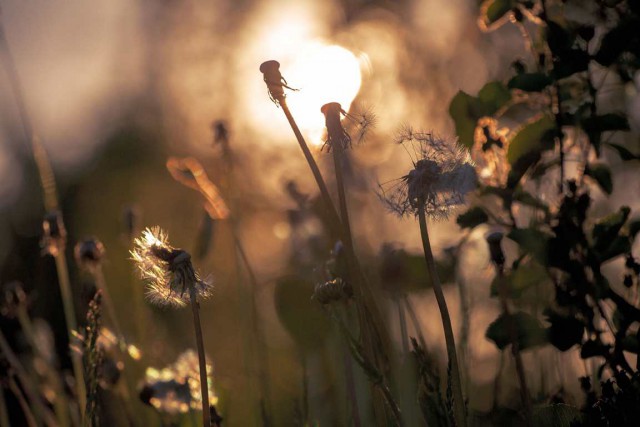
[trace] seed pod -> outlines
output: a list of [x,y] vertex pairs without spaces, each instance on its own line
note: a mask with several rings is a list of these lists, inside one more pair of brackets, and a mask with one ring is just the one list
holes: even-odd
[[97,238],[91,237],[77,243],[74,250],[76,261],[81,268],[91,269],[97,267],[102,261],[104,257],[105,251],[104,245]]
[[43,222],[43,236],[41,242],[41,246],[44,254],[55,256],[65,248],[67,233],[63,221],[62,215],[60,211],[49,211],[45,216]]
[[338,278],[325,282],[316,284],[312,298],[314,300],[324,305],[330,303],[348,299],[353,295],[353,290],[346,282],[339,278]]
[[333,102],[322,106],[321,111],[325,116],[327,133],[328,136],[326,144],[329,150],[337,147],[343,149],[343,150],[349,148],[351,144],[351,138],[344,128],[341,122],[341,115],[342,113],[346,114],[339,103]]

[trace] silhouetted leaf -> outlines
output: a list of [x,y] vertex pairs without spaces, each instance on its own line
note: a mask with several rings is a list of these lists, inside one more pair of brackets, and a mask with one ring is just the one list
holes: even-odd
[[543,265],[547,265],[547,246],[550,236],[537,229],[531,228],[514,228],[507,236],[508,238],[516,242],[524,252],[531,254],[535,259]]
[[625,161],[636,160],[640,159],[640,156],[636,155],[635,155],[629,150],[625,147],[621,145],[612,143],[607,143],[607,145],[616,150],[621,159]]
[[564,404],[553,404],[535,408],[533,415],[532,425],[539,427],[570,427],[582,419],[582,412],[576,407]]
[[322,312],[318,303],[311,300],[314,287],[312,283],[303,278],[296,276],[288,276],[279,279],[276,284],[274,294],[276,312],[281,323],[294,340],[305,350],[313,350],[322,346],[331,326],[326,317]]
[[550,77],[543,73],[525,73],[517,75],[510,79],[507,85],[509,89],[517,89],[528,92],[539,92],[552,83],[552,81]]
[[594,56],[594,59],[603,66],[610,66],[618,59],[623,52],[629,49],[632,45],[637,44],[639,35],[637,30],[640,25],[639,18],[632,16],[628,16],[605,34],[601,41],[598,51]]
[[637,234],[640,230],[640,218],[633,220],[629,222],[628,231],[629,229],[629,237],[633,240]]
[[607,247],[599,251],[599,258],[600,262],[605,262],[618,256],[624,254],[631,252],[631,244],[627,236],[616,236],[609,244]]
[[547,204],[540,199],[534,196],[530,193],[523,190],[519,188],[514,192],[513,196],[513,200],[520,203],[524,205],[530,206],[541,210],[548,214],[549,212],[549,208]]
[[488,116],[493,114],[501,108],[508,102],[511,100],[511,94],[507,88],[500,82],[488,82],[482,87],[478,93],[478,98],[481,102],[483,107],[482,116]]
[[458,225],[462,228],[473,228],[488,221],[488,216],[486,212],[480,207],[476,206],[471,208],[458,216],[456,221]]
[[527,313],[519,311],[509,316],[502,314],[493,322],[489,326],[485,335],[489,340],[493,341],[501,351],[511,343],[510,332],[510,322],[512,322],[515,329],[520,350],[524,350],[536,346],[542,345],[546,343],[546,333],[539,320]]
[[585,175],[590,177],[595,180],[601,189],[607,194],[611,194],[613,190],[613,183],[611,173],[607,165],[600,163],[594,163],[586,165],[584,172]]
[[550,309],[546,309],[544,313],[551,326],[547,329],[549,342],[561,351],[567,351],[573,346],[582,342],[584,330],[584,324],[579,320],[572,316],[563,316]]
[[602,344],[603,343],[593,340],[588,340],[581,346],[581,350],[580,355],[582,359],[587,359],[593,357],[605,355],[609,352],[610,346]]
[[632,334],[634,335],[628,335],[623,338],[622,342],[622,346],[625,351],[630,352],[636,354],[638,354],[640,350],[640,343],[636,334]]
[[532,152],[545,150],[553,147],[553,132],[555,132],[555,121],[553,117],[545,115],[538,119],[529,123],[522,127],[512,139],[510,143],[507,158],[510,163],[514,164],[518,159],[524,155]]
[[630,213],[630,208],[626,206],[622,206],[618,212],[609,215],[597,221],[592,230],[592,234],[595,249],[600,252],[604,252],[610,245],[613,240],[617,237],[620,230],[626,221]]

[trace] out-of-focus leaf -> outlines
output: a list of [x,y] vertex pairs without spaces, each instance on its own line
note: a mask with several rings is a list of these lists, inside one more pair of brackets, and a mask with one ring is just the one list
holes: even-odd
[[414,292],[426,289],[429,287],[430,282],[428,278],[424,256],[411,254],[402,249],[395,249],[393,250],[383,251],[382,260],[380,267],[380,277],[383,288],[391,292]]
[[621,159],[625,161],[636,160],[640,159],[640,156],[634,154],[629,150],[625,147],[621,145],[612,143],[607,143],[607,145],[616,150]]
[[475,206],[463,213],[458,216],[456,221],[458,225],[462,228],[473,228],[488,221],[488,216],[486,212],[480,206]]
[[557,55],[558,61],[554,64],[554,68],[552,72],[552,75],[555,80],[559,80],[570,76],[576,73],[587,71],[591,58],[588,52],[578,49],[568,49],[559,52]]
[[532,228],[515,228],[506,236],[510,239],[516,242],[522,250],[530,254],[539,262],[543,265],[547,265],[547,249],[550,236],[539,230]]
[[621,54],[638,42],[639,35],[637,30],[640,25],[640,21],[637,17],[627,15],[621,22],[604,35],[601,41],[599,49],[594,58],[597,62],[604,66],[610,66],[619,58]]
[[564,404],[552,404],[539,407],[534,410],[532,424],[537,427],[571,427],[582,420],[582,412],[576,407]]
[[539,320],[527,313],[519,311],[509,316],[502,314],[493,322],[489,326],[485,335],[489,340],[493,341],[500,350],[511,344],[510,323],[513,322],[517,335],[517,340],[520,350],[524,350],[536,346],[542,345],[546,343],[546,333]]
[[600,262],[605,262],[618,256],[624,254],[631,252],[631,244],[627,236],[616,236],[610,243],[606,248],[599,252],[599,256]]
[[536,150],[524,154],[518,158],[512,165],[507,178],[507,182],[506,187],[510,189],[515,189],[519,184],[521,179],[529,169],[539,161],[541,157],[541,152]]
[[[505,275],[504,279],[509,292],[509,297],[513,299],[517,299],[521,297],[524,292],[530,288],[536,285],[542,284],[549,279],[545,269],[538,263],[532,260],[532,261],[526,263],[522,263],[515,269]],[[498,296],[498,275],[493,281],[490,288],[491,296],[493,297]]]
[[628,231],[629,229],[629,236],[631,240],[635,239],[635,237],[640,230],[640,217],[629,222]]
[[594,246],[597,251],[602,252],[609,247],[612,241],[617,237],[620,230],[627,220],[630,213],[630,208],[626,206],[622,206],[619,211],[611,214],[597,221],[592,230],[592,235],[594,242]]
[[517,75],[510,79],[507,85],[509,89],[517,89],[528,92],[539,92],[541,91],[552,83],[552,81],[550,77],[543,73],[535,72],[537,73],[525,73]]
[[313,284],[305,279],[297,276],[287,276],[279,279],[276,284],[274,295],[276,312],[281,323],[294,340],[305,350],[310,351],[322,347],[331,327],[330,323],[322,312],[318,303],[311,300],[314,288]]
[[472,96],[460,90],[452,100],[449,107],[449,112],[455,123],[456,130],[460,143],[469,148],[473,145],[474,139],[474,132],[479,118],[486,116],[490,116],[507,103],[512,98],[509,91],[501,82],[489,82],[480,90],[477,97]]
[[490,25],[494,23],[504,16],[507,13],[512,10],[515,5],[515,0],[486,0],[481,7],[481,18],[486,25]]
[[550,325],[547,331],[549,342],[561,351],[566,351],[575,345],[581,343],[585,328],[583,323],[579,320],[572,316],[564,316],[550,309],[546,309],[544,313]]
[[555,132],[555,122],[554,118],[548,115],[544,115],[539,118],[523,126],[512,139],[509,145],[507,156],[508,161],[513,164],[521,157],[526,154],[537,151],[542,151],[553,147],[553,135]]
[[622,343],[623,350],[636,354],[638,354],[640,350],[640,343],[638,339],[637,335],[633,334],[634,335],[627,335],[623,338]]
[[595,131],[601,132],[612,131],[626,131],[630,129],[628,119],[624,115],[620,114],[609,113],[609,114],[600,115],[593,117],[585,118],[582,123],[583,129],[588,132]]
[[520,203],[524,205],[530,206],[541,210],[548,214],[549,212],[549,208],[547,204],[540,199],[532,195],[532,194],[521,189],[516,190],[518,191],[514,191],[513,200]]
[[589,340],[584,343],[581,347],[580,355],[582,359],[587,359],[593,357],[605,355],[609,352],[610,346],[606,345],[594,340]]
[[595,180],[601,189],[607,194],[611,194],[613,190],[613,183],[611,173],[609,167],[601,163],[592,163],[594,164],[589,164],[585,167],[584,174]]

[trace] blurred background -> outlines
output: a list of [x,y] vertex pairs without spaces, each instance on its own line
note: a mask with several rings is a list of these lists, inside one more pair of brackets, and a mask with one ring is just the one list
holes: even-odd
[[[377,126],[349,152],[348,192],[356,250],[368,262],[367,274],[379,287],[380,255],[385,244],[420,254],[417,221],[389,214],[376,196],[377,185],[408,173],[411,158],[392,141],[403,124],[453,137],[456,133],[448,112],[449,102],[459,89],[475,94],[487,80],[505,78],[506,65],[524,49],[513,41],[519,31],[510,25],[492,33],[482,33],[477,25],[478,3],[473,0],[390,1],[376,0],[283,1],[113,0],[106,2],[1,0],[1,19],[22,85],[24,99],[35,131],[51,157],[68,234],[67,245],[76,310],[82,320],[92,282],[73,262],[73,245],[84,237],[96,236],[107,248],[103,269],[125,338],[143,353],[129,374],[136,387],[143,380],[145,367],[165,367],[186,349],[195,347],[189,310],[160,309],[140,302],[144,287],[130,261],[131,238],[143,228],[158,225],[168,232],[172,245],[193,251],[207,224],[201,196],[173,179],[165,165],[169,156],[197,158],[225,197],[237,223],[216,222],[210,248],[196,267],[216,280],[213,297],[201,304],[205,346],[213,366],[213,386],[219,398],[218,409],[229,425],[255,425],[258,421],[255,357],[268,360],[273,425],[293,425],[302,397],[302,370],[309,372],[308,401],[311,418],[329,426],[339,424],[345,408],[340,351],[334,351],[336,336],[327,336],[331,327],[310,297],[334,243],[327,240],[318,217],[300,212],[295,195],[314,201],[318,191],[281,109],[271,103],[258,65],[275,58],[290,86],[300,90],[287,95],[291,109],[333,189],[330,154],[322,150],[324,119],[319,107],[334,100],[353,113],[374,110]],[[30,315],[50,323],[61,365],[69,369],[68,342],[52,257],[41,256],[43,201],[37,173],[7,75],[0,72],[0,282],[20,281],[30,296]],[[466,284],[470,323],[467,360],[470,407],[478,412],[491,409],[494,381],[501,354],[483,335],[499,311],[497,302],[490,299],[489,285],[494,276],[483,237],[488,229],[479,226],[465,240],[453,274]],[[531,372],[530,387],[535,392],[577,394],[584,369],[576,352],[560,353],[546,347],[524,357],[544,366]],[[418,285],[409,293],[430,350],[439,358],[444,374],[444,340],[432,291]],[[233,239],[234,226],[257,277],[256,302],[259,322],[265,336],[265,354],[251,344],[250,278],[235,255]],[[454,220],[432,223],[432,242],[436,255],[445,265],[449,248],[458,245],[463,234]],[[456,332],[460,330],[460,294],[457,286],[444,287]],[[382,307],[397,346],[401,343],[390,291]],[[631,184],[611,197],[638,205],[639,185]],[[304,291],[287,292],[290,277],[306,279]],[[516,386],[507,378],[502,397],[508,403]],[[633,111],[638,111],[637,93],[621,99]],[[153,417],[153,409],[141,406],[135,410]],[[3,318],[3,330],[11,331],[11,320]]]

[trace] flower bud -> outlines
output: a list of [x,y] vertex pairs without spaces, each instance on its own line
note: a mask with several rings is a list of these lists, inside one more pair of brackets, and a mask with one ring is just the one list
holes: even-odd
[[41,241],[41,245],[44,254],[55,256],[61,251],[64,250],[67,234],[63,221],[62,215],[60,211],[49,211],[45,216],[43,220],[43,236]]
[[91,237],[77,243],[74,250],[76,261],[80,267],[89,269],[98,266],[104,258],[105,250],[104,245],[98,239]]

